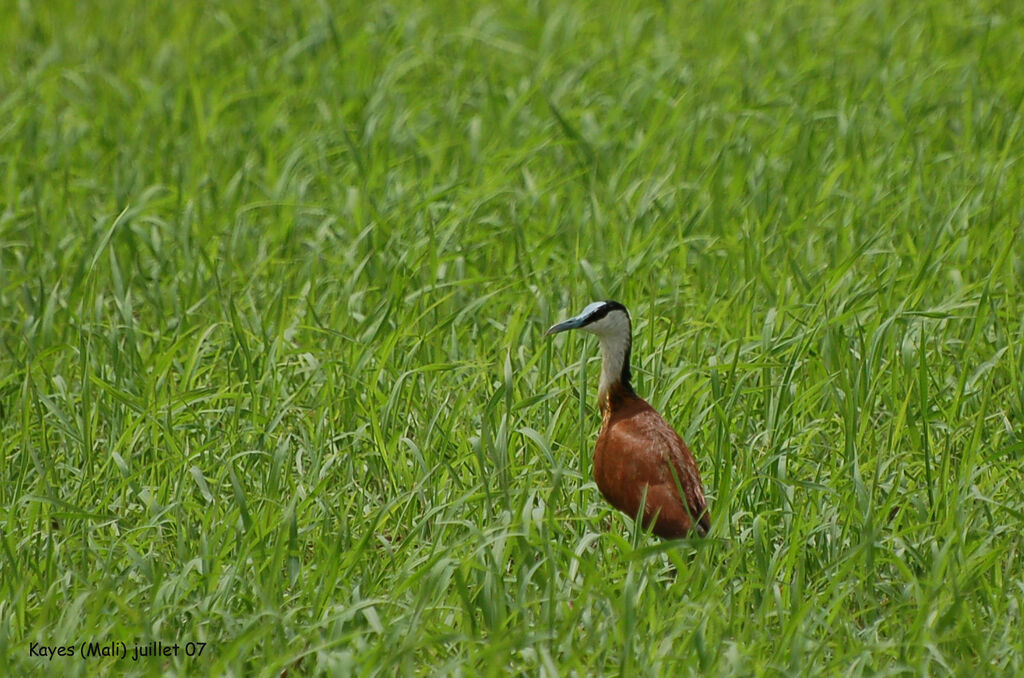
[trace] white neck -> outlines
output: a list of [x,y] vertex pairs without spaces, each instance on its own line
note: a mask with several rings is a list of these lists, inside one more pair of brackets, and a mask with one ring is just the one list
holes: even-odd
[[611,387],[620,382],[622,372],[631,344],[631,330],[629,318],[625,312],[617,310],[609,313],[602,319],[583,328],[583,329],[599,336],[602,353],[602,370],[599,388],[599,402],[603,402],[608,394]]
[[629,347],[630,340],[628,335],[623,336],[602,336],[600,340],[602,355],[602,368],[599,389],[599,400],[603,401],[607,395],[611,387],[621,381],[621,374],[626,355],[626,351]]

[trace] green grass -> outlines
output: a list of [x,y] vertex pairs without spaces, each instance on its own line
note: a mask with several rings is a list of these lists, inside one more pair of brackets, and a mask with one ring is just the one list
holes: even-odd
[[[0,579],[0,664],[17,674],[394,674],[1002,676],[1024,673],[1024,41],[1024,6],[1016,2],[792,2],[389,4],[284,3],[4,2],[0,17]],[[608,507],[592,482],[598,349],[589,336],[542,337],[543,329],[596,298],[619,298],[634,312],[636,385],[691,443],[707,484],[714,528],[704,541],[660,543]],[[30,644],[149,643],[181,644],[178,656],[151,660],[30,657]],[[185,657],[186,642],[207,642],[201,657]]]

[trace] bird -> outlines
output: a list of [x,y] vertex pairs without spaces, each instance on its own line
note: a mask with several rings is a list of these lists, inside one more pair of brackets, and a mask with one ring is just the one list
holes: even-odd
[[632,518],[640,517],[644,528],[665,539],[683,538],[694,534],[705,536],[710,529],[710,517],[700,476],[693,454],[681,437],[651,405],[636,394],[631,383],[630,363],[632,344],[631,318],[625,306],[617,301],[607,300],[590,303],[578,315],[549,327],[545,336],[577,329],[597,335],[600,341],[602,364],[598,395],[602,421],[594,452],[593,471],[597,487],[611,505]]

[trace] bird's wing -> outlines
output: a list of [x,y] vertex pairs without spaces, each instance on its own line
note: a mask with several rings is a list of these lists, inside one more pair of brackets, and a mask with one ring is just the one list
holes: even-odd
[[[692,453],[682,439],[657,411],[649,406],[629,417],[629,425],[613,425],[609,431],[609,447],[618,451],[622,458],[631,460],[620,472],[631,477],[620,479],[620,486],[640,488],[647,486],[647,509],[658,508],[665,520],[691,525],[696,521],[699,531],[706,533],[710,526],[706,502],[699,473]],[[635,498],[635,506],[639,507],[639,498]]]

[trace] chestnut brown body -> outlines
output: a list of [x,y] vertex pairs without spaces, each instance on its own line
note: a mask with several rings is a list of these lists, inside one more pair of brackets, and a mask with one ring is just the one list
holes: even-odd
[[[687,537],[695,529],[702,536],[707,533],[710,523],[700,477],[693,455],[683,440],[661,415],[627,386],[617,383],[601,401],[603,420],[594,455],[594,475],[598,487],[607,500],[616,508],[635,519],[640,514],[644,526],[663,538]],[[646,497],[643,512],[639,508]]]

